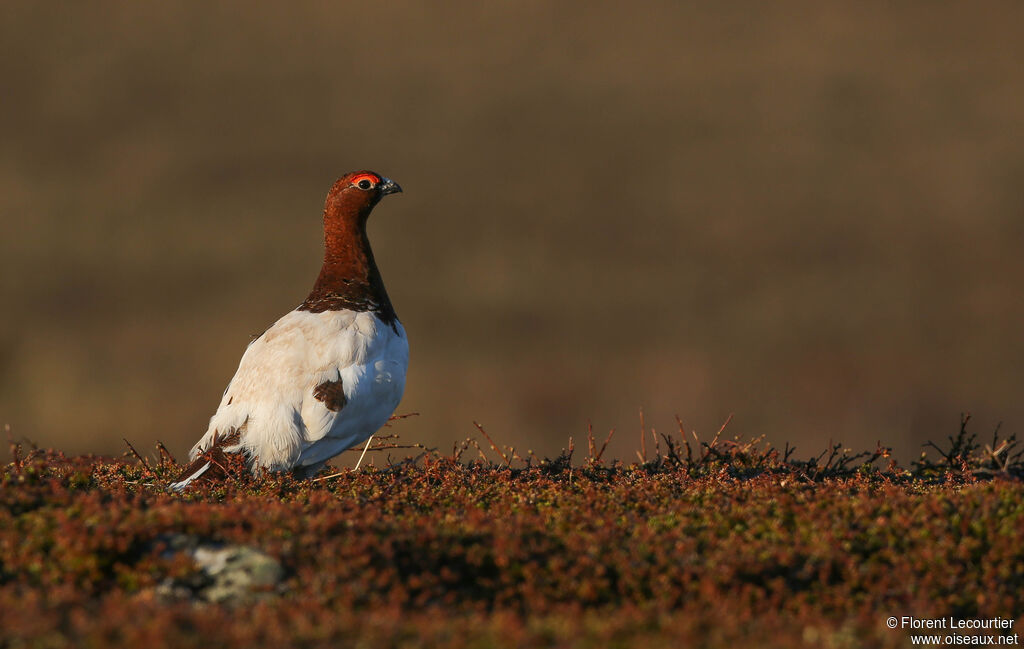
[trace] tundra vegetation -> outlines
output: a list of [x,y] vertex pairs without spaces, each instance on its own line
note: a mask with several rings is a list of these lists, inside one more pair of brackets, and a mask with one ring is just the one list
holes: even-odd
[[123,458],[75,457],[16,444],[0,476],[0,647],[622,647],[627,646],[906,647],[908,632],[886,628],[888,616],[1014,619],[1024,611],[1024,464],[1016,438],[979,440],[964,417],[959,432],[905,468],[888,458],[887,448],[856,454],[832,444],[821,455],[801,460],[791,448],[718,436],[702,442],[687,431],[646,439],[634,463],[604,459],[604,441],[592,435],[545,460],[495,443],[484,430],[447,452],[422,448],[397,461],[387,454],[410,450],[395,436],[377,440],[372,464],[355,471],[341,468],[301,482],[287,475],[248,473],[240,462],[225,467],[229,477],[177,495],[164,489],[181,467],[160,445],[154,458],[130,450]]

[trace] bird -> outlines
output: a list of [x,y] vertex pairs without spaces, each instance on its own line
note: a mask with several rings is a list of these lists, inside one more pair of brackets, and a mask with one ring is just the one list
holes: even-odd
[[408,339],[386,290],[367,237],[366,226],[371,211],[383,197],[403,191],[396,182],[375,172],[365,170],[347,173],[334,183],[327,195],[323,214],[324,248],[323,266],[311,291],[300,305],[282,317],[248,345],[205,433],[189,452],[189,463],[169,488],[178,492],[197,481],[225,475],[225,456],[239,454],[251,470],[290,471],[299,479],[315,475],[331,457],[367,440],[389,420],[403,395],[409,356]]

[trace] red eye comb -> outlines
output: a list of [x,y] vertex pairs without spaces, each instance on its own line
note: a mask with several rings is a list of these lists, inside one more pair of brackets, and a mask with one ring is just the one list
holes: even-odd
[[380,177],[374,174],[368,173],[358,175],[351,180],[351,184],[355,185],[364,180],[368,180],[375,185],[380,183],[381,179]]

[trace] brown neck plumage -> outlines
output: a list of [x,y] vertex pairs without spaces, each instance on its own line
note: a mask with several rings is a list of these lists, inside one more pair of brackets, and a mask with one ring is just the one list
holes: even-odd
[[329,195],[324,213],[325,253],[322,269],[312,291],[298,309],[315,313],[345,309],[363,312],[372,311],[384,322],[393,326],[397,317],[386,291],[366,234],[366,221],[377,200],[367,201],[362,193],[337,192],[335,187]]

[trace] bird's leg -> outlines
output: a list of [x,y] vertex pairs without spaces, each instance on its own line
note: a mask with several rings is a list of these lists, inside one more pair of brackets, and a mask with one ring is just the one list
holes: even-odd
[[373,438],[372,434],[367,441],[361,454],[358,461],[353,470],[358,470],[365,455]]

